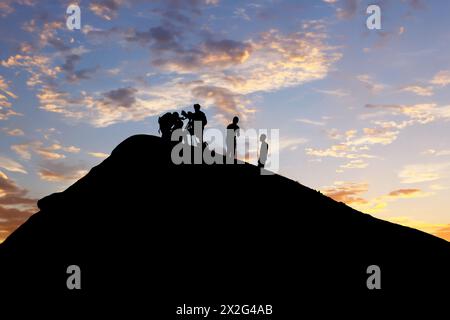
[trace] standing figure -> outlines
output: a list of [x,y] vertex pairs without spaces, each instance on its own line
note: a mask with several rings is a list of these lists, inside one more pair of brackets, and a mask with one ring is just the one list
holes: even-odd
[[259,155],[258,163],[258,167],[263,169],[267,160],[268,152],[268,147],[269,147],[268,143],[265,142],[266,138],[266,136],[265,134],[261,134],[260,138],[261,144]]
[[227,132],[226,139],[227,149],[226,156],[231,159],[235,159],[236,157],[236,139],[240,134],[239,129],[240,129],[238,125],[237,124],[239,121],[239,117],[235,116],[232,121],[232,123],[227,126]]
[[[195,135],[197,141],[201,144],[203,143],[203,136],[204,128],[207,124],[207,120],[206,116],[204,112],[200,111],[201,106],[198,104],[194,104],[194,111],[193,115],[194,127],[194,137]],[[201,132],[198,132],[198,128],[197,130],[195,126],[199,121],[201,125]]]
[[187,119],[188,119],[188,123],[186,129],[191,135],[191,145],[193,145],[192,137],[194,137],[196,143],[202,145],[203,139],[203,134],[204,128],[207,123],[207,119],[205,114],[200,110],[201,106],[198,104],[194,104],[194,113],[182,111],[182,115]]

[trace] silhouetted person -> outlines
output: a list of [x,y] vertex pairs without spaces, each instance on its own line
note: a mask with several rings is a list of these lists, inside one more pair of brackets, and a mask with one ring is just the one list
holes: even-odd
[[170,141],[171,139],[172,130],[173,122],[173,117],[172,113],[168,112],[158,118],[159,128],[160,126],[159,131],[161,134],[162,139],[166,141]]
[[226,156],[230,158],[236,158],[236,137],[240,135],[239,129],[240,129],[238,125],[237,124],[239,121],[239,119],[236,115],[233,119],[232,123],[227,126],[227,134],[226,138],[227,150]]
[[[207,123],[207,119],[205,113],[204,113],[201,111],[200,110],[201,106],[198,104],[194,104],[194,111],[195,109],[193,116],[194,124],[195,126],[195,122],[200,121],[201,123],[201,133],[195,132],[195,129],[194,131],[194,135],[199,142],[203,142],[203,135],[204,127],[205,127]],[[196,135],[200,134],[199,135],[199,136]]]
[[268,143],[265,142],[266,138],[266,136],[265,134],[261,134],[260,138],[261,144],[259,155],[258,163],[258,167],[260,168],[264,168],[267,159],[268,153],[268,147],[269,147]]
[[[186,128],[191,135],[191,136],[195,137],[196,142],[200,142],[200,144],[203,140],[203,134],[204,128],[207,124],[207,119],[205,114],[201,111],[200,110],[201,106],[198,104],[194,104],[194,113],[182,111],[182,115],[189,120],[188,124]],[[200,122],[201,127],[198,129],[196,129],[196,123],[197,123]],[[200,128],[200,132],[198,132],[199,130]]]
[[[184,125],[183,120],[183,118],[181,118],[178,112],[173,112],[172,115],[172,123],[171,134],[176,130],[182,130]],[[183,138],[183,136],[180,136],[179,141],[180,142],[182,142]]]

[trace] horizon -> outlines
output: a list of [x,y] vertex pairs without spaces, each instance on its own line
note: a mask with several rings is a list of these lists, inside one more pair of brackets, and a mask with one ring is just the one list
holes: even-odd
[[[78,1],[81,11],[81,30],[67,30],[66,9],[71,1],[0,0],[0,243],[31,215],[36,212],[36,199],[65,189],[106,158],[120,142],[135,134],[158,135],[158,117],[168,111],[192,110],[193,103],[199,103],[208,118],[208,127],[223,130],[236,114],[242,129],[279,130],[279,174],[305,185],[374,217],[418,229],[450,241],[450,141],[444,138],[450,135],[450,61],[449,20],[450,4],[435,0],[371,1],[346,0],[229,2],[219,0],[155,1],[147,3],[132,0]],[[369,30],[366,26],[368,4],[379,4],[382,14],[382,30]],[[250,161],[256,162],[253,149]]]

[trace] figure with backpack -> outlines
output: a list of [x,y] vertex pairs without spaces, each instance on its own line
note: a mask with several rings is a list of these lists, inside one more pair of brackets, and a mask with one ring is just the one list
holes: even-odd
[[161,134],[162,139],[165,141],[170,141],[171,139],[172,130],[173,124],[173,114],[169,112],[168,112],[158,118],[159,130]]

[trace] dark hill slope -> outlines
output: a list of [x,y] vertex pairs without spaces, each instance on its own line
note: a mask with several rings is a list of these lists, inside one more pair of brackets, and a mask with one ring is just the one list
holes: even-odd
[[[106,296],[124,305],[133,300],[133,310],[139,310],[139,301],[163,308],[163,302],[268,303],[285,301],[284,311],[297,306],[286,302],[323,301],[327,298],[342,300],[349,295],[367,296],[397,294],[429,295],[448,288],[450,243],[422,232],[380,220],[354,210],[298,183],[278,175],[261,176],[257,167],[250,165],[173,165],[170,160],[170,147],[154,136],[139,135],[131,137],[120,144],[108,158],[64,192],[49,196],[39,201],[40,210],[9,237],[0,247],[0,277],[3,293],[39,293],[33,299],[56,296],[60,299],[93,299]],[[66,290],[66,267],[72,264],[80,265],[82,272],[82,290],[78,292]],[[382,288],[380,292],[369,291],[366,286],[366,268],[373,264],[380,266],[382,274]]]

